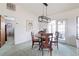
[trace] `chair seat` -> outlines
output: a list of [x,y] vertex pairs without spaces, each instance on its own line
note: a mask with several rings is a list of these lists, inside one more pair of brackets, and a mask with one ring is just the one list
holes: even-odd
[[32,41],[39,42],[39,39],[36,39]]
[[52,41],[52,43],[57,43],[59,41]]

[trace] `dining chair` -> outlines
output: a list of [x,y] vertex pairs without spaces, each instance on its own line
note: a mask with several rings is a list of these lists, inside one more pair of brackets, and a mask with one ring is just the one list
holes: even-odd
[[31,31],[32,41],[32,49],[33,47],[37,42],[38,46],[40,43],[39,39],[37,37],[36,39],[34,35]]
[[44,34],[43,37],[45,38],[41,38],[45,40],[46,41],[42,41],[41,46],[42,51],[42,55],[44,55],[44,48],[47,49],[49,49],[50,55],[52,55],[52,43],[49,39],[49,34]]
[[59,32],[55,32],[55,37],[51,38],[55,40],[52,40],[52,44],[53,42],[57,47],[58,49],[58,44]]

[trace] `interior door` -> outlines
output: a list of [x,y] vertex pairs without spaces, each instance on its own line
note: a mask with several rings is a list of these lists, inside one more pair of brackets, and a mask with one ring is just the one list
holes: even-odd
[[1,47],[5,42],[5,21],[4,16],[3,18],[0,14],[0,24],[1,22],[0,28],[0,32],[1,36],[0,34],[1,38],[0,36],[1,39],[0,41],[1,43]]

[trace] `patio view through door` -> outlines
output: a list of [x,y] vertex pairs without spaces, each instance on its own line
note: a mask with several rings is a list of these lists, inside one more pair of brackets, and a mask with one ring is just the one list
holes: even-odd
[[57,23],[58,27],[59,37],[60,39],[58,40],[65,40],[65,21],[58,21]]
[[54,35],[52,36],[55,36],[55,32],[58,31],[59,33],[59,41],[61,41],[65,40],[65,21],[58,21],[55,20],[51,21],[48,25],[48,31],[49,33],[53,33]]
[[56,29],[56,20],[51,21],[48,25],[48,31],[49,33],[53,33],[53,37],[55,35]]

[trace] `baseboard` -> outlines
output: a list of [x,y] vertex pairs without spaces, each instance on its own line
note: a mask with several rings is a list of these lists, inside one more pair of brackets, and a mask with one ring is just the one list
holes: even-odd
[[17,44],[15,44],[16,46],[27,43],[32,40],[28,40],[28,41]]

